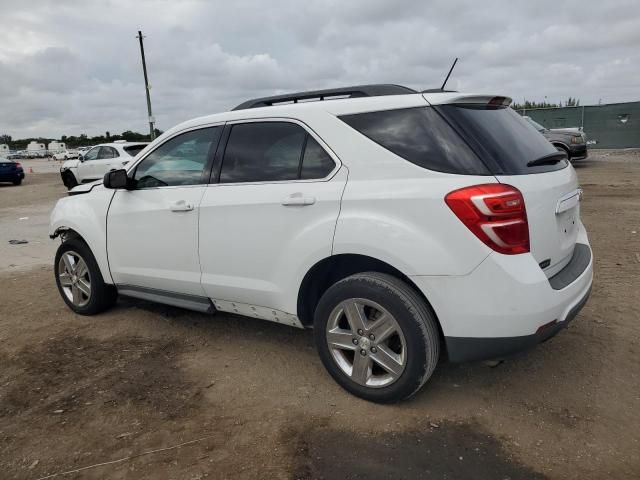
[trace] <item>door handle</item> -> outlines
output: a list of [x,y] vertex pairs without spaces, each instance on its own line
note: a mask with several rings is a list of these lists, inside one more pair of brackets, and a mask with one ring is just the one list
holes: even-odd
[[316,198],[312,196],[304,196],[300,193],[295,193],[282,200],[281,204],[284,206],[306,206],[315,204]]
[[180,212],[191,211],[194,209],[194,205],[183,200],[180,200],[175,202],[170,205],[170,210],[173,212]]

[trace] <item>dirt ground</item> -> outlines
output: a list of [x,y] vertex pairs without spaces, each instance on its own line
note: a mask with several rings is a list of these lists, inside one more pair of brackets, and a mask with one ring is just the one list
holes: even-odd
[[[0,187],[0,398],[0,478],[33,479],[43,478],[188,479],[215,478],[267,479],[418,478],[449,479],[631,479],[640,475],[640,151],[598,152],[576,166],[585,193],[582,209],[595,257],[595,279],[592,298],[568,330],[526,354],[491,368],[485,364],[442,365],[415,399],[386,407],[359,400],[340,389],[323,369],[313,347],[311,332],[224,314],[208,316],[140,301],[121,299],[115,309],[90,319],[72,314],[57,293],[49,258],[57,244],[48,241],[44,221],[56,198],[66,194],[55,173],[30,174],[22,187]],[[23,236],[30,244],[7,246],[8,237]]]

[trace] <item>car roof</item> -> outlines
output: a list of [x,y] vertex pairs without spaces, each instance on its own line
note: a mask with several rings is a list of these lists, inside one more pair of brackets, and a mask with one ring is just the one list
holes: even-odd
[[354,98],[384,96],[414,94],[419,92],[404,86],[392,84],[372,84],[368,85],[362,85],[329,89],[305,91],[258,98],[246,101],[231,110],[239,110],[271,106],[284,103],[297,103],[312,100],[321,101],[340,98]]
[[122,147],[136,145],[146,145],[150,143],[142,141],[138,142],[130,142],[127,141],[123,142],[114,142],[104,143],[98,144],[92,147],[87,147],[90,148],[101,146]]
[[[451,103],[488,103],[494,99],[499,98],[507,105],[511,103],[511,98],[501,95],[493,95],[447,91],[433,89],[420,92],[397,85],[388,85],[370,85],[351,87],[343,87],[332,90],[322,90],[258,98],[244,102],[232,110],[195,118],[177,125],[165,132],[170,135],[176,132],[195,127],[233,121],[266,118],[292,118],[302,119],[307,116],[323,112],[337,116],[383,110],[388,110]],[[371,96],[360,94],[348,98],[340,97],[354,91],[361,92],[362,89],[369,89]]]

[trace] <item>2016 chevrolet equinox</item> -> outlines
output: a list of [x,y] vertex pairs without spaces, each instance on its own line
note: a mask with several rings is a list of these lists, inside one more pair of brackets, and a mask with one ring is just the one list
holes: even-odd
[[397,85],[369,85],[254,99],[227,112],[199,118],[177,125],[150,144],[125,169],[107,172],[103,182],[78,186],[56,205],[51,217],[50,236],[63,239],[55,258],[56,283],[65,302],[77,314],[97,314],[112,305],[119,294],[206,312],[230,312],[302,328],[312,327],[320,357],[331,376],[349,392],[371,401],[386,402],[409,398],[428,380],[442,354],[454,362],[502,357],[545,340],[566,325],[586,302],[592,285],[592,254],[580,214],[580,191],[574,169],[548,141],[509,107],[509,97],[443,92],[420,93]]

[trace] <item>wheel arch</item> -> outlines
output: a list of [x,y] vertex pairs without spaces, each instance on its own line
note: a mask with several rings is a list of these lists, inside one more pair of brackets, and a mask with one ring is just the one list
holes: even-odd
[[69,190],[80,183],[77,174],[73,171],[78,169],[73,167],[68,167],[60,173],[63,183]]
[[297,301],[297,314],[300,321],[305,327],[311,327],[313,323],[313,316],[317,305],[323,293],[332,285],[342,279],[354,274],[370,271],[389,274],[407,283],[424,301],[436,320],[440,337],[444,338],[441,326],[436,313],[425,295],[409,277],[393,265],[373,257],[357,254],[345,254],[331,255],[319,261],[310,268],[305,275],[299,287]]
[[106,258],[102,258],[99,251],[95,245],[77,228],[64,225],[59,225],[55,229],[49,236],[51,239],[60,238],[62,243],[64,243],[70,240],[77,239],[83,242],[91,252],[95,258],[102,275],[103,281],[107,284],[111,284],[113,283],[109,268],[106,262]]
[[[92,235],[91,228],[82,228],[76,222],[68,221],[52,222],[49,236],[51,239],[60,238],[62,242],[72,239],[78,239],[85,243],[91,251],[95,258],[105,283],[109,284],[113,283],[106,254],[106,245],[104,233],[102,234],[96,230]],[[95,228],[95,225],[88,226]]]
[[66,241],[73,238],[78,238],[88,245],[87,241],[83,238],[81,234],[73,228],[62,225],[58,227],[48,236],[53,239],[60,237],[62,242]]

